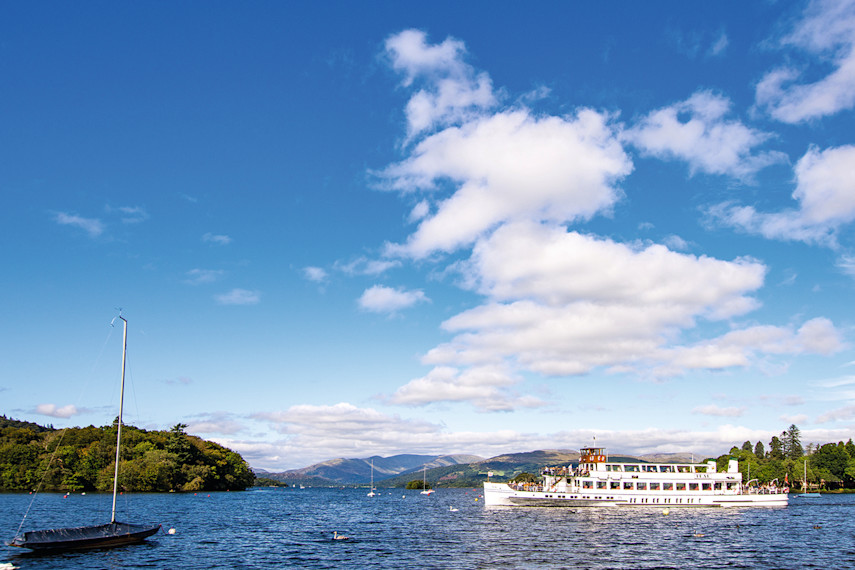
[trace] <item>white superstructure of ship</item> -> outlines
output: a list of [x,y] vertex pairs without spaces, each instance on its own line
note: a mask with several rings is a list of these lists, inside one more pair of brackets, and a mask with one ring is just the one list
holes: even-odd
[[543,469],[541,481],[536,483],[484,483],[484,501],[487,506],[637,507],[673,508],[678,507],[707,507],[788,506],[788,489],[771,484],[762,487],[744,486],[737,460],[729,460],[727,471],[718,472],[715,460],[704,463],[638,463],[610,461],[602,447],[581,448],[581,456],[577,467],[547,467]]

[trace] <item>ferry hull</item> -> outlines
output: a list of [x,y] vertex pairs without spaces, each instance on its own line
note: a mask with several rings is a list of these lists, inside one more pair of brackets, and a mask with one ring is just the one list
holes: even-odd
[[591,493],[549,492],[514,490],[506,484],[494,483],[484,483],[484,501],[486,506],[519,506],[584,508],[589,507],[695,508],[714,507],[786,507],[788,503],[788,495],[784,493],[774,494],[714,494],[698,492],[682,493],[677,492],[663,493],[639,493],[627,494],[613,493],[607,494]]

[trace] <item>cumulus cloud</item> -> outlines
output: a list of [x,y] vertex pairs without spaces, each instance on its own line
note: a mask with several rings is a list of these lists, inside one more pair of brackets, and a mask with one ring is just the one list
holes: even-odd
[[780,40],[781,47],[792,47],[829,65],[833,70],[825,76],[813,82],[800,82],[802,75],[800,67],[796,64],[785,65],[770,71],[760,80],[756,88],[756,103],[777,120],[788,123],[797,123],[830,115],[855,107],[855,0],[813,0],[808,5],[802,17],[790,32]]
[[796,188],[792,195],[798,207],[778,212],[759,212],[754,207],[728,203],[718,204],[707,210],[711,220],[771,239],[798,241],[835,247],[837,230],[843,225],[855,221],[855,146],[847,145],[821,150],[812,146],[795,166]]
[[421,302],[428,302],[429,300],[422,290],[407,290],[400,288],[397,289],[380,285],[376,285],[364,291],[358,301],[360,308],[367,311],[382,313],[393,313],[410,307]]
[[303,268],[303,273],[304,277],[310,281],[317,283],[322,283],[326,281],[328,277],[327,271],[319,267],[310,266]]
[[54,221],[59,224],[75,227],[83,230],[93,238],[97,237],[103,234],[105,228],[103,222],[96,218],[86,218],[73,214],[59,212],[54,215]]
[[[469,287],[487,297],[486,303],[448,318],[441,327],[457,336],[427,352],[422,360],[449,375],[445,367],[474,367],[503,365],[551,376],[581,375],[598,368],[661,377],[677,375],[693,369],[718,369],[749,366],[758,355],[811,353],[830,354],[843,348],[839,333],[828,319],[811,319],[798,328],[761,326],[736,329],[723,335],[690,344],[680,344],[680,332],[695,328],[699,320],[720,321],[742,315],[759,306],[751,294],[762,285],[766,267],[748,259],[725,261],[673,252],[660,245],[634,247],[554,227],[534,224],[517,224],[504,226],[477,245],[468,264],[461,266]],[[407,385],[407,391],[437,382],[431,373],[425,378]]]
[[477,72],[463,60],[467,50],[462,42],[449,38],[440,44],[428,45],[426,33],[418,30],[407,30],[387,38],[385,50],[393,68],[405,76],[403,84],[409,87],[419,80],[425,85],[411,96],[406,109],[409,138],[438,126],[465,120],[480,110],[492,107],[496,102],[489,75]]
[[[584,109],[569,117],[535,117],[525,110],[506,111],[444,130],[421,141],[406,160],[390,166],[379,174],[389,188],[405,193],[424,192],[436,201],[433,214],[426,214],[406,243],[389,245],[387,254],[423,258],[436,251],[450,252],[473,243],[481,235],[508,221],[534,219],[561,222],[589,219],[596,214],[608,211],[621,195],[615,184],[632,170],[632,165],[609,122],[609,117],[591,110]],[[450,196],[434,196],[445,183],[450,183],[454,190]]]
[[[691,172],[719,174],[747,180],[768,164],[786,159],[782,154],[758,150],[771,137],[732,118],[730,99],[702,90],[685,101],[652,112],[628,129],[616,124],[613,116],[582,107],[562,116],[536,115],[524,107],[499,108],[497,100],[479,106],[462,97],[452,106],[432,105],[419,123],[409,111],[408,135],[415,141],[403,159],[375,173],[383,189],[397,191],[415,205],[408,220],[417,226],[402,243],[387,244],[385,253],[390,259],[441,259],[440,253],[472,254],[453,263],[463,286],[485,298],[482,303],[445,320],[441,327],[453,337],[425,353],[422,361],[433,368],[395,391],[387,400],[402,405],[427,405],[433,402],[469,402],[482,410],[506,410],[543,403],[515,392],[526,371],[548,376],[574,376],[598,370],[664,379],[696,369],[711,370],[748,366],[771,355],[831,353],[843,347],[840,333],[828,319],[812,319],[786,326],[740,326],[734,321],[760,306],[754,294],[762,287],[767,267],[754,259],[740,258],[728,261],[676,252],[658,244],[625,244],[568,230],[567,225],[609,214],[623,195],[618,185],[634,168],[622,145],[629,142],[651,156],[687,161]],[[434,95],[444,77],[483,77],[463,61],[466,47],[453,39],[430,46],[421,32],[399,35],[399,48],[386,48],[406,87],[422,86]],[[797,195],[806,204],[819,187],[818,178],[809,175],[822,160],[806,162],[799,172],[804,185]],[[821,191],[844,200],[845,186]],[[395,290],[384,288],[373,291],[381,298]],[[669,239],[679,250],[687,247],[685,241]],[[718,332],[705,334],[706,324],[714,324]],[[813,216],[823,216],[817,200]],[[724,34],[716,49],[727,47]]]
[[217,295],[214,297],[217,303],[224,305],[252,305],[260,303],[260,293],[257,291],[252,291],[244,289],[236,288],[226,293]]
[[729,99],[708,91],[701,91],[692,95],[688,100],[653,111],[624,133],[625,139],[637,147],[644,153],[658,158],[683,160],[688,163],[692,174],[699,172],[727,175],[742,179],[748,179],[759,170],[770,164],[786,160],[786,155],[778,152],[757,152],[755,148],[768,139],[770,135],[748,127],[738,121],[727,119],[731,106]]
[[46,416],[57,418],[69,418],[84,412],[73,405],[68,405],[59,407],[51,403],[46,404],[40,404],[36,406],[35,413]]
[[509,371],[499,366],[476,366],[462,371],[454,367],[438,366],[432,370],[425,376],[411,381],[397,390],[389,399],[390,403],[406,405],[424,405],[439,402],[452,402],[467,401],[481,411],[508,411],[522,407],[540,407],[546,404],[538,398],[516,394],[504,388],[517,382]]

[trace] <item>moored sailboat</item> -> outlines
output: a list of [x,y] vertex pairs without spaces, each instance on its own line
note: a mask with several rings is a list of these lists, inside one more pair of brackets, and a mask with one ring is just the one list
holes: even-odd
[[431,495],[434,491],[434,490],[427,487],[426,482],[426,472],[427,466],[425,465],[423,469],[423,489],[420,494],[425,495]]
[[120,314],[117,318],[123,320],[123,348],[119,412],[117,424],[117,436],[111,519],[110,523],[98,525],[30,531],[19,534],[8,544],[15,547],[27,548],[36,551],[54,551],[112,547],[141,542],[158,531],[162,525],[149,525],[118,522],[116,518],[116,502],[118,487],[119,461],[121,444],[122,418],[127,344],[127,320]]
[[375,487],[374,488],[373,477],[374,470],[373,463],[373,458],[371,461],[371,484],[369,493],[367,495],[368,497],[372,497],[376,496]]
[[804,498],[814,498],[821,497],[821,494],[817,492],[812,492],[808,491],[807,474],[806,470],[807,466],[807,459],[805,456],[804,467],[803,492],[798,494],[797,493],[797,497]]

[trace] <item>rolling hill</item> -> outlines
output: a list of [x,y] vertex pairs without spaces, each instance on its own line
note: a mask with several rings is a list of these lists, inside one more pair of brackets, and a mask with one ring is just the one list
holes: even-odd
[[[538,475],[542,467],[576,464],[580,456],[577,450],[537,450],[528,452],[506,454],[486,459],[472,455],[451,455],[439,456],[406,454],[387,457],[354,458],[350,459],[339,458],[319,463],[303,468],[277,473],[264,472],[263,476],[295,485],[320,486],[357,486],[369,484],[371,475],[371,463],[374,462],[374,482],[377,487],[402,487],[412,480],[420,480],[424,476],[432,487],[460,487],[479,486],[488,478],[488,473],[492,473],[495,480],[508,480],[520,473],[526,472]],[[690,460],[691,454],[657,454],[637,457],[611,454],[610,460],[625,462],[681,462]]]

